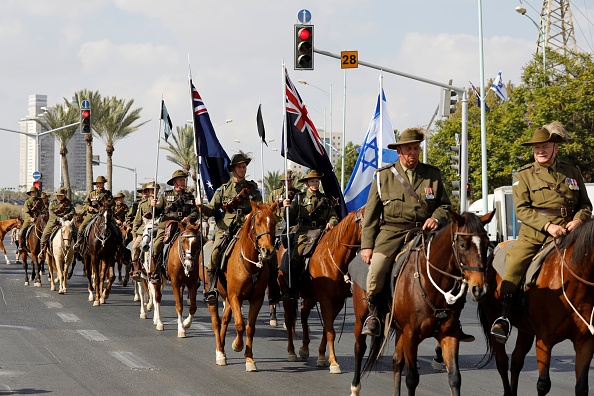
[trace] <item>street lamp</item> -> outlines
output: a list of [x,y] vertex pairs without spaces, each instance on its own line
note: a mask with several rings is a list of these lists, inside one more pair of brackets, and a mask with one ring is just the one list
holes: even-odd
[[[137,195],[137,173],[136,168],[131,168],[114,164],[112,162],[112,166],[128,170],[133,172],[134,176],[134,186],[133,190],[134,198],[133,202],[137,201],[136,200]],[[93,160],[93,164],[107,164],[107,162],[105,162],[97,160],[98,161]],[[98,155],[97,158],[99,157]]]
[[[514,9],[520,14],[527,17],[534,25],[538,29],[539,33],[539,43],[541,37],[543,45],[542,47],[543,61],[543,73],[546,73],[546,39],[545,35],[546,35],[544,23],[541,23],[541,25],[538,25],[535,20],[526,13],[528,11],[523,7],[519,6]],[[537,45],[537,52],[538,50],[538,43]],[[544,20],[544,15],[542,17]]]
[[[321,91],[326,94],[329,98],[330,102],[330,112],[329,116],[330,120],[330,130],[331,134],[333,132],[332,125],[332,83],[330,83],[330,90],[329,92],[317,86],[310,83],[306,80],[298,80],[299,83],[313,87]],[[326,142],[326,117],[325,110],[326,112],[326,107],[324,107],[324,142]]]
[[233,120],[231,119],[226,119],[223,123],[219,123],[219,124],[213,126],[213,128],[215,128],[219,126],[233,122]]

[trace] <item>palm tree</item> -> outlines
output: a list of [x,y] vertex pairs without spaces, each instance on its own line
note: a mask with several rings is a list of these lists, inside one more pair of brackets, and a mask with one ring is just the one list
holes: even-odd
[[[92,112],[91,123],[91,128],[94,129],[93,125],[102,118],[101,96],[98,91],[95,92],[85,89],[75,93],[75,99],[78,104],[79,110],[82,106],[82,100],[89,100],[90,102]],[[93,137],[92,133],[85,135],[86,149],[86,190],[90,191],[92,187],[93,175],[92,161],[93,153],[92,147]]]
[[111,191],[112,183],[112,173],[113,168],[112,161],[112,157],[115,150],[115,143],[136,131],[143,125],[149,121],[146,121],[132,125],[139,120],[142,108],[130,110],[135,100],[131,100],[127,102],[123,99],[119,99],[114,96],[110,98],[103,98],[100,105],[101,111],[101,116],[94,124],[94,130],[97,136],[106,144],[107,162],[107,189]]
[[282,185],[281,176],[281,172],[279,171],[268,171],[264,179],[264,185],[266,192],[267,196],[271,194],[274,190],[278,188]]
[[[64,98],[64,104],[59,104],[45,112],[41,118],[35,120],[46,130],[52,130],[58,128],[77,122],[79,118],[78,109]],[[64,186],[68,191],[68,197],[70,198],[71,193],[69,173],[68,168],[67,151],[67,144],[76,132],[78,125],[77,125],[50,133],[54,138],[60,142],[61,169],[64,181]]]
[[197,177],[197,165],[196,154],[194,144],[194,132],[192,126],[188,125],[176,126],[176,132],[172,134],[168,141],[166,146],[161,146],[161,148],[169,152],[171,154],[166,157],[168,161],[172,162],[178,165],[183,169],[190,174],[194,182],[195,188],[195,196],[198,196],[199,187]]

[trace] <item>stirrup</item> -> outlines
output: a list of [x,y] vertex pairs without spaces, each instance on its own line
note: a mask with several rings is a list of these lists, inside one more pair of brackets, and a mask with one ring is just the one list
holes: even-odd
[[[378,317],[376,316],[369,315],[364,322],[361,334],[369,336],[376,337],[380,336],[381,332],[381,323]],[[368,321],[373,320],[377,321],[377,327],[376,332],[372,332],[372,331],[368,326]]]
[[[501,316],[495,320],[491,328],[490,334],[500,341],[502,341],[505,343],[508,339],[511,333],[512,327],[510,322],[508,318],[503,316]],[[493,332],[493,328],[498,324],[500,324],[500,326],[507,325],[507,334],[505,335]]]
[[204,300],[207,305],[216,305],[218,302],[218,291],[215,289],[211,289],[213,290],[209,290],[206,294]]

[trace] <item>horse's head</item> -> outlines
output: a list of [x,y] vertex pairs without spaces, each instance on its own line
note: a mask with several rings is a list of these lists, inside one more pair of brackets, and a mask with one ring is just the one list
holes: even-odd
[[74,233],[74,225],[72,220],[64,220],[62,222],[60,230],[63,248],[65,252],[69,250],[71,245]]
[[183,267],[185,275],[189,276],[194,267],[201,249],[200,226],[192,224],[187,224],[179,223],[180,233],[178,239],[178,245],[179,257]]
[[269,260],[271,258],[275,251],[274,241],[276,229],[276,217],[270,206],[267,204],[259,204],[251,200],[252,210],[246,220],[244,227],[249,227],[249,237],[258,253],[259,263]]
[[485,296],[488,289],[488,285],[486,279],[487,259],[489,244],[489,238],[484,226],[492,220],[495,210],[480,217],[472,213],[466,212],[461,215],[454,212],[450,212],[452,232],[452,243],[456,264],[461,271],[464,278],[468,283],[473,301],[481,301]]

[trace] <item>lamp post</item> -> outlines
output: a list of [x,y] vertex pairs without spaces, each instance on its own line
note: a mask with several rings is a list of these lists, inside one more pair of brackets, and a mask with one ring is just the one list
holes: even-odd
[[[333,132],[332,125],[332,83],[330,83],[330,90],[329,92],[317,86],[310,83],[306,80],[298,80],[299,83],[313,87],[321,91],[326,94],[329,98],[330,102],[329,107],[330,105],[330,111],[329,115],[330,121],[330,130],[331,134]],[[324,137],[323,135],[324,142],[324,146],[326,143],[326,116],[325,112],[326,108],[324,108]]]
[[231,119],[226,119],[223,123],[219,123],[219,124],[213,126],[213,128],[215,128],[219,126],[233,122],[233,120]]
[[[543,43],[542,47],[543,61],[543,73],[546,73],[546,36],[545,27],[542,20],[540,27],[533,18],[526,14],[527,10],[523,7],[519,6],[514,9],[520,14],[527,17],[534,25],[538,30],[539,34],[542,38],[542,43]],[[541,18],[544,19],[544,14]],[[540,36],[538,41],[540,42]],[[537,49],[538,51],[538,46]]]

